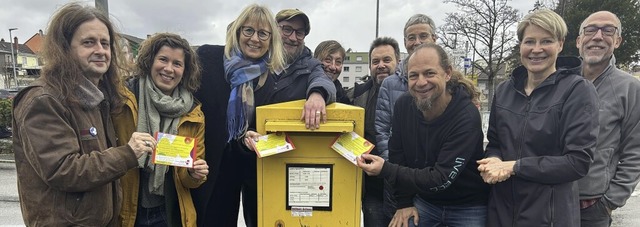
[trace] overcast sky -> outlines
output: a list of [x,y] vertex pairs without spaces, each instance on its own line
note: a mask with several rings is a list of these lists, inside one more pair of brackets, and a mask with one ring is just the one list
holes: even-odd
[[[305,40],[309,48],[313,50],[318,43],[325,40],[334,39],[338,41],[346,48],[351,48],[355,51],[367,51],[371,42],[375,37],[376,0],[268,0],[254,1],[232,0],[110,0],[108,4],[111,17],[121,32],[141,38],[157,32],[173,32],[185,37],[192,45],[213,44],[223,45],[226,25],[236,17],[244,7],[254,2],[268,6],[275,15],[279,10],[287,8],[298,8],[307,14],[311,21],[311,31]],[[19,43],[23,43],[40,29],[45,30],[51,14],[70,0],[0,0],[0,38],[9,38],[9,28],[19,28],[11,33],[19,38]],[[456,9],[454,4],[445,4],[440,0],[380,0],[380,12],[379,35],[392,37],[398,40],[401,46],[401,51],[406,51],[402,46],[402,30],[407,18],[416,13],[423,13],[434,18],[437,27],[442,24],[447,12],[452,12]],[[523,14],[533,7],[534,1],[515,0],[508,3]],[[95,1],[81,1],[93,5]]]

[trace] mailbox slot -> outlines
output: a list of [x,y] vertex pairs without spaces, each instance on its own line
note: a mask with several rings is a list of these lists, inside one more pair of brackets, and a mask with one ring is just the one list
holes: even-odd
[[350,132],[354,130],[355,125],[355,121],[339,121],[335,120],[331,121],[327,121],[327,123],[321,124],[319,129],[311,130],[306,128],[305,123],[301,121],[281,120],[267,120],[265,124],[265,130],[268,132],[341,132]]

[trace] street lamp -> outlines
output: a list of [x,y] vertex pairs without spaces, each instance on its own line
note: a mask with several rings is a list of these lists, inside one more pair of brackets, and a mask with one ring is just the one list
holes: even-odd
[[375,38],[378,38],[379,32],[379,0],[377,0],[376,3],[376,29]]
[[475,60],[476,50],[478,49],[476,45],[478,29],[478,23],[474,22],[474,38],[472,47],[473,49],[473,54],[471,62],[472,77],[475,76],[475,66],[474,68]]
[[14,30],[18,30],[18,28],[10,28],[9,31],[10,35],[11,51],[11,56],[13,71],[13,77],[17,87],[17,79],[16,66],[15,64],[16,58],[14,54],[14,50],[13,45],[14,47],[13,40],[12,31]]
[[457,39],[458,33],[456,32],[451,32],[446,34],[454,35],[454,42],[452,48],[453,49],[455,50],[457,46]]

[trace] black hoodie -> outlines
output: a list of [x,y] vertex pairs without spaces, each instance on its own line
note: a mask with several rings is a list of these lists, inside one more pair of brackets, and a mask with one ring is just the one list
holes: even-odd
[[478,170],[476,160],[483,159],[483,136],[479,111],[471,101],[469,95],[461,84],[453,88],[452,99],[442,114],[432,121],[426,121],[421,111],[417,109],[414,99],[409,93],[405,94],[398,99],[395,106],[392,126],[393,132],[389,142],[389,161],[384,164],[381,174],[395,186],[399,209],[413,206],[413,197],[417,194],[426,201],[435,205],[486,205],[488,196],[489,186],[483,182]]

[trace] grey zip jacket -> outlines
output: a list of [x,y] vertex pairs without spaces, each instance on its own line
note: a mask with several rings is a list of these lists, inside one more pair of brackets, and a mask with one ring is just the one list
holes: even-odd
[[615,56],[612,56],[609,66],[593,82],[598,94],[600,104],[599,113],[600,132],[597,141],[597,149],[594,153],[593,162],[587,175],[579,181],[579,187],[580,199],[591,199],[600,197],[605,206],[611,209],[615,209],[624,205],[638,183],[640,175],[640,81],[627,73],[615,68]]

